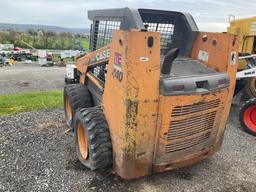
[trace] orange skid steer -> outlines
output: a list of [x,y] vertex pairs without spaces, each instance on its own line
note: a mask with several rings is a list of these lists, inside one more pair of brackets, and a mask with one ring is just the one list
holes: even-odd
[[68,125],[73,128],[75,137],[77,156],[81,163],[92,170],[105,168],[111,166],[116,173],[125,179],[132,179],[158,172],[162,172],[194,164],[210,156],[220,148],[230,108],[236,80],[238,44],[237,40],[233,35],[217,33],[199,32],[196,24],[190,14],[178,12],[157,10],[121,8],[123,9],[96,10],[88,12],[89,19],[92,20],[90,39],[90,53],[78,59],[75,65],[67,66],[66,84],[64,92],[65,113]]

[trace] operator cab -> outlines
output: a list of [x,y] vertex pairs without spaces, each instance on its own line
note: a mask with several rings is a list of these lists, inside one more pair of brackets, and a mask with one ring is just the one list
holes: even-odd
[[[121,29],[125,30],[136,29],[142,31],[147,31],[158,32],[161,34],[160,63],[161,70],[160,87],[160,91],[162,95],[173,95],[188,94],[200,92],[206,92],[230,86],[229,85],[229,77],[227,73],[223,73],[215,68],[210,67],[203,62],[207,62],[209,56],[207,52],[203,51],[199,51],[198,58],[191,58],[193,46],[198,35],[198,28],[193,18],[190,14],[181,12],[145,9],[134,9],[125,8],[121,9],[96,10],[87,12],[90,19],[94,22],[91,27],[90,44],[90,48],[92,52],[110,43],[111,41],[113,31]],[[174,54],[176,58],[168,58],[172,61],[166,61],[164,66],[163,64],[166,57],[167,59],[167,54],[173,50],[178,50]],[[184,89],[179,89],[176,91],[172,91],[174,85]],[[207,43],[207,36],[205,36],[203,40]],[[105,81],[103,74],[101,81]],[[219,84],[220,80],[223,84]]]

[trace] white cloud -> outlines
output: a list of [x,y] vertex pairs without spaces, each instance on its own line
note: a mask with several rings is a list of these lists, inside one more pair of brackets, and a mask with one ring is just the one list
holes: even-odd
[[87,11],[93,9],[111,8],[128,6],[129,7],[148,8],[169,10],[184,11],[192,14],[200,29],[207,31],[224,31],[228,25],[228,16],[232,14],[238,17],[246,17],[255,15],[255,10],[256,0],[247,1],[235,0],[231,1],[225,0],[150,0],[104,0],[106,1],[98,0],[7,0],[0,0],[0,5],[1,9],[0,14],[0,22],[44,24],[51,25],[55,25],[67,27],[89,27],[89,22],[87,18]]

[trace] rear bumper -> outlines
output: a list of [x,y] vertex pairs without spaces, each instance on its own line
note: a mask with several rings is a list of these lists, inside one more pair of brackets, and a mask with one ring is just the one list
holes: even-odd
[[180,168],[189,166],[197,163],[211,156],[217,151],[219,150],[219,147],[212,147],[203,150],[198,153],[192,155],[177,161],[170,163],[171,162],[167,163],[154,164],[153,167],[153,171],[154,173],[158,173],[167,171]]

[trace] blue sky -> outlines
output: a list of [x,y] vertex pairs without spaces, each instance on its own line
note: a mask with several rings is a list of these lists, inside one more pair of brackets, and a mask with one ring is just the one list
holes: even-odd
[[238,18],[252,16],[256,16],[256,0],[245,1],[239,0],[234,0],[230,1],[226,0],[102,0],[27,0],[0,0],[0,22],[8,23],[31,24],[37,24],[54,25],[66,27],[77,27],[81,28],[88,27],[90,22],[87,18],[87,10],[107,8],[117,8],[126,6],[136,8],[148,8],[170,10],[190,12],[194,18],[200,30],[207,31],[224,31],[228,25],[228,15],[234,15]]

